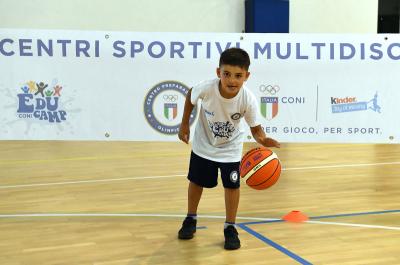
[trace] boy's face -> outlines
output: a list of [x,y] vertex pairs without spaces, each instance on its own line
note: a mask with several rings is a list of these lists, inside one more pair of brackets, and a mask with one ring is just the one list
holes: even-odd
[[217,75],[221,81],[220,88],[220,92],[223,97],[228,98],[232,98],[236,96],[240,90],[243,84],[248,78],[250,74],[247,70],[238,66],[228,65],[224,64],[219,68],[217,68]]

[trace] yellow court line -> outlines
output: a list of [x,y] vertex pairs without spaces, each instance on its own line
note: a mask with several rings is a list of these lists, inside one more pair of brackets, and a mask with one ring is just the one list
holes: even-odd
[[81,243],[64,245],[56,246],[52,246],[36,248],[23,249],[22,252],[25,253],[37,252],[46,251],[50,251],[63,249],[81,247],[89,246],[93,246],[96,244],[93,242],[89,242],[85,243]]
[[[106,182],[123,181],[138,180],[159,179],[179,177],[187,176],[184,174],[180,174],[178,175],[151,176],[146,176],[130,177],[122,178],[100,179],[85,180],[71,181],[59,182],[41,183],[21,184],[0,186],[0,190],[4,189],[21,188],[25,188],[45,186],[66,185],[73,184],[96,183]],[[286,171],[309,170],[321,170],[334,168],[353,167],[365,167],[387,165],[400,165],[400,161],[395,161],[393,162],[374,163],[362,164],[357,164],[337,165],[313,166],[309,167],[287,168],[283,168],[282,171]]]
[[[77,161],[103,160],[125,159],[140,158],[146,158],[151,157],[155,158],[160,157],[169,157],[172,155],[171,153],[167,154],[163,154],[155,152],[153,153],[143,153],[124,156],[100,156],[78,157],[63,158],[49,159],[44,159],[22,160],[0,160],[0,165],[11,165],[26,164],[45,163],[54,162]],[[187,154],[187,152],[183,153],[183,152],[179,153],[175,153],[176,156],[183,155]]]

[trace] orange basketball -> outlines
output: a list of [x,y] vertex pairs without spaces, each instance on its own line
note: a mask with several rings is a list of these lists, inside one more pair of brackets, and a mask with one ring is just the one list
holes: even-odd
[[243,157],[241,161],[240,168],[240,174],[241,178],[245,181],[247,185],[254,189],[261,190],[266,189],[270,187],[276,183],[280,175],[281,171],[281,165],[279,160],[276,154],[272,151],[264,147],[259,147],[251,150],[246,153]]

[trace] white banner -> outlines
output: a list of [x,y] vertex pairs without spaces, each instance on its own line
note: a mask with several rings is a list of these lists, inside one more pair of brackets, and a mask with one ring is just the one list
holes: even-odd
[[[166,141],[177,141],[177,134],[183,110],[185,96],[189,88],[202,80],[215,78],[220,54],[224,49],[234,46],[244,48],[251,56],[250,77],[246,84],[258,98],[265,131],[271,136],[282,142],[400,143],[399,103],[400,37],[396,35],[278,34],[164,33],[109,32],[0,29],[0,140],[103,140]],[[197,113],[192,114],[192,123],[196,120]]]

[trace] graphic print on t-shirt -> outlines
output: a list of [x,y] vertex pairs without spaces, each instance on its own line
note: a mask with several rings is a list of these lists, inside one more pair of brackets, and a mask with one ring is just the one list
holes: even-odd
[[219,138],[217,137],[229,139],[232,135],[235,130],[233,124],[228,121],[226,122],[212,122],[208,121],[211,131],[212,131],[215,138]]

